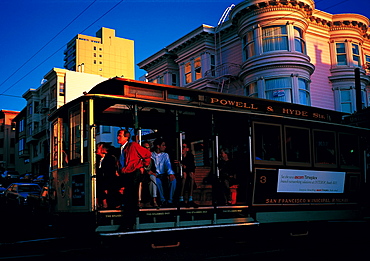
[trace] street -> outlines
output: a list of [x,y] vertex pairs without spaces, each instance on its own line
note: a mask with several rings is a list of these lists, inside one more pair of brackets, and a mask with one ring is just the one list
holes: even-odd
[[233,228],[211,231],[193,231],[181,234],[166,234],[158,236],[157,241],[153,240],[153,235],[143,234],[118,238],[96,238],[84,235],[64,236],[53,234],[51,228],[44,227],[36,230],[35,224],[31,217],[23,216],[23,222],[15,224],[14,219],[6,225],[2,224],[2,231],[4,231],[0,245],[0,260],[108,260],[159,260],[163,261],[170,260],[266,260],[272,258],[283,258],[287,260],[345,260],[350,258],[356,260],[368,252],[370,224],[366,222],[339,222],[296,224],[268,224],[252,227],[240,228]]

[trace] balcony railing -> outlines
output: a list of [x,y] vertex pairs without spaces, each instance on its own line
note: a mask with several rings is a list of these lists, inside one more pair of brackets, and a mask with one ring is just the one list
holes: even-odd
[[233,63],[225,63],[218,66],[213,69],[209,70],[205,72],[205,78],[210,79],[217,80],[217,79],[237,77],[241,70],[241,65]]

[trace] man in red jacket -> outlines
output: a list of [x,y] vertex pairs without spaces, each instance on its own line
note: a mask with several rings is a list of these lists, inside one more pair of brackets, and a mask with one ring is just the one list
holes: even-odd
[[138,200],[139,186],[144,172],[144,168],[150,165],[151,157],[151,152],[141,146],[135,142],[129,142],[130,134],[128,130],[122,129],[117,132],[117,141],[120,145],[120,153],[118,158],[118,162],[120,173],[120,175],[123,179],[123,186],[125,187],[124,196],[124,212],[123,225],[122,229],[126,231],[128,230],[132,230],[135,223],[135,218],[138,211]]

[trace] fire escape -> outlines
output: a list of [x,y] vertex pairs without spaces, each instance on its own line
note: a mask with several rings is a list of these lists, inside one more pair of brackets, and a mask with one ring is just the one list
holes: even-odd
[[228,93],[231,88],[238,88],[242,86],[242,84],[239,79],[238,75],[242,67],[238,64],[232,63],[225,63],[205,72],[205,78],[210,82],[216,85],[217,85],[217,91],[219,92],[223,92]]
[[217,92],[223,92],[227,93],[233,88],[234,90],[242,86],[242,84],[239,79],[238,76],[241,70],[241,65],[233,63],[223,63],[222,58],[222,48],[221,29],[224,22],[228,19],[229,13],[235,5],[233,4],[227,8],[222,15],[215,30],[215,62],[216,66],[205,72],[205,78],[212,84],[217,86]]

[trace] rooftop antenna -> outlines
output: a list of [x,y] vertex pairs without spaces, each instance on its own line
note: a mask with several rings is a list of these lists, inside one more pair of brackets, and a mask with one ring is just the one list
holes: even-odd
[[[230,12],[235,5],[236,4],[231,4],[230,6],[226,8],[221,17],[219,20],[218,24],[215,29],[215,75],[216,77],[219,76],[217,70],[218,67],[222,65],[221,46],[221,42],[222,42],[220,33],[219,36],[219,44],[218,46],[217,35],[220,31],[220,29],[228,17]],[[219,60],[218,58],[219,55]]]
[[[217,27],[215,29],[215,50],[216,54],[215,59],[216,59],[215,63],[216,67],[218,66],[217,59],[217,39],[217,34],[222,25],[228,17],[229,13],[231,10],[235,5],[236,4],[231,4],[230,6],[226,8],[221,17],[219,20]],[[219,50],[220,54],[221,54],[221,36],[220,37],[220,46]],[[220,64],[222,64],[222,62],[221,55],[220,56]]]
[[218,23],[218,26],[224,22],[228,16],[229,13],[234,6],[235,8],[235,4],[232,4],[232,5],[226,8],[220,19]]

